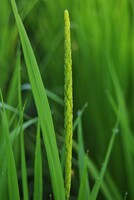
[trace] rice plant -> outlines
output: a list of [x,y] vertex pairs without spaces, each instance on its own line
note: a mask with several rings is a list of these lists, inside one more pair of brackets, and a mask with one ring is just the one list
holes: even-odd
[[133,74],[134,34],[133,22],[134,6],[133,1],[121,0],[123,1],[105,0],[65,1],[59,0],[55,2],[42,0],[27,1],[1,0],[0,15],[0,93],[0,199],[9,200],[29,199],[40,200],[46,199],[65,200],[96,200],[102,199],[111,200],[134,199],[133,180],[134,151],[133,122],[134,111],[133,90],[134,78]]

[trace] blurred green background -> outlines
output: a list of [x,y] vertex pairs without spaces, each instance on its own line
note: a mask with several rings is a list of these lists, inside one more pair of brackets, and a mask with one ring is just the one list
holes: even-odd
[[[83,126],[85,149],[89,149],[89,156],[95,163],[99,170],[103,163],[105,154],[112,131],[117,119],[118,108],[121,107],[121,113],[119,117],[119,133],[116,139],[108,167],[107,171],[111,176],[121,194],[123,200],[126,192],[128,192],[128,199],[134,199],[133,185],[134,183],[133,179],[134,175],[133,169],[134,163],[134,138],[133,134],[134,126],[134,30],[134,4],[133,0],[103,0],[67,1],[59,0],[55,1],[49,0],[18,0],[17,5],[22,19],[36,56],[45,87],[59,96],[63,99],[64,79],[64,26],[63,13],[66,8],[70,11],[71,25],[72,50],[73,66],[73,81],[74,103],[74,120],[78,112],[87,101],[88,105],[83,116]],[[16,91],[17,84],[14,79],[16,71],[16,58],[19,38],[15,22],[10,3],[8,0],[1,0],[0,5],[0,84],[4,97],[6,103],[17,108]],[[57,133],[63,132],[63,108],[50,100],[50,104]],[[31,116],[36,116],[36,112],[30,90],[22,92],[24,100],[28,98],[26,109],[27,114]],[[29,82],[22,54],[22,83],[24,84]],[[26,147],[28,157],[31,151]],[[28,136],[26,136],[26,143],[30,142]],[[74,133],[74,139],[77,140],[77,138]],[[99,199],[103,199],[100,194]]]

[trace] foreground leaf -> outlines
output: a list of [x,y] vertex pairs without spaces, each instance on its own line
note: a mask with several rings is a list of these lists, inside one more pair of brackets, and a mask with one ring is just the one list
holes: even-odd
[[[16,4],[14,0],[11,0],[11,2],[16,21],[18,28],[20,36],[22,46],[28,72],[28,74],[30,81],[35,102],[41,126],[43,136],[44,144],[45,144],[48,161],[49,168],[51,179],[52,186],[54,195],[54,198],[57,200],[61,199],[64,200],[65,198],[64,185],[62,171],[59,158],[58,151],[55,134],[52,118],[47,98],[43,83],[41,77],[35,57],[30,43],[28,38],[24,27],[17,10]],[[58,183],[57,185],[57,181],[58,179]]]

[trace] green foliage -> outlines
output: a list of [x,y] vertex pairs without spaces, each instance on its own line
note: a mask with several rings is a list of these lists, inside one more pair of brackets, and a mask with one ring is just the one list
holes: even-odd
[[[70,126],[73,127],[73,137],[72,146],[69,150],[72,154],[72,164],[67,168],[71,174],[69,184],[70,200],[81,199],[104,199],[109,200],[134,199],[133,180],[134,174],[133,170],[134,162],[134,136],[133,138],[134,125],[133,121],[134,117],[134,39],[134,6],[133,1],[121,0],[114,1],[100,0],[70,1],[57,0],[57,1],[22,0],[18,1],[12,0],[1,0],[0,13],[0,87],[4,98],[4,102],[0,101],[0,199],[8,200],[21,199],[65,199],[64,170],[66,168],[64,110],[64,25],[64,10],[68,9],[70,17],[71,39],[68,46],[69,48],[66,55],[70,59],[65,63],[73,66],[73,96],[74,108],[73,113],[74,123]],[[66,73],[66,78],[71,76]],[[118,117],[117,124],[113,127]],[[84,105],[82,109],[78,112],[82,105]],[[72,62],[70,54],[72,53]],[[119,130],[119,134],[115,133]],[[13,14],[15,14],[15,21]],[[70,50],[70,44],[72,52]]]
[[[6,151],[7,167],[7,171],[8,183],[9,195],[9,199],[11,200],[15,198],[17,200],[19,200],[20,199],[18,183],[17,177],[17,173],[15,165],[15,160],[13,155],[13,151],[10,141],[9,129],[8,124],[7,116],[4,108],[4,103],[3,105],[3,123],[5,136],[6,146]],[[2,101],[3,104],[3,99],[2,94],[1,92],[0,94]]]
[[[61,199],[59,198],[65,199],[64,190],[63,178],[60,163],[58,152],[55,135],[52,119],[52,118],[46,94],[41,77],[35,57],[31,46],[28,38],[21,20],[18,14],[17,8],[15,2],[16,1],[11,1],[13,10],[18,28],[22,45],[24,55],[27,67],[29,77],[35,102],[39,117],[41,125],[43,136],[44,141],[46,148],[47,155],[51,178],[52,185],[55,199]],[[59,184],[58,185],[56,184],[57,180],[59,180]]]

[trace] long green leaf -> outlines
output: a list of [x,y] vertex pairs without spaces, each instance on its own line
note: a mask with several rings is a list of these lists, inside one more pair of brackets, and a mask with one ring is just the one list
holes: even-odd
[[25,149],[24,142],[24,137],[23,122],[24,108],[22,108],[22,104],[21,89],[21,75],[20,70],[21,72],[20,59],[20,50],[18,53],[18,95],[19,111],[21,117],[22,115],[20,123],[20,140],[21,156],[21,164],[22,180],[23,192],[23,196],[24,200],[28,200],[29,199],[28,188],[27,176],[26,167]]
[[[122,199],[122,197],[117,186],[110,175],[111,174],[106,173],[105,178],[101,184],[100,187],[101,191],[105,197],[106,199],[113,200],[113,197],[117,197],[115,198],[118,200]],[[88,170],[90,174],[94,181],[95,180],[96,180],[100,173],[95,164],[90,157],[88,157],[87,164]],[[78,115],[74,122],[73,131],[75,131],[75,130],[79,124],[80,117],[82,117],[83,112],[85,108],[85,105],[88,106],[85,104],[82,109],[82,110],[78,112]],[[79,150],[79,145],[73,139],[73,147],[74,151],[78,154]],[[60,136],[58,136],[58,139],[62,142],[64,142],[64,137]],[[62,152],[63,162],[63,167],[64,165],[64,155],[65,153],[63,148]],[[114,131],[118,130],[116,128],[117,124],[116,123]],[[118,116],[119,114],[119,110],[117,114]],[[84,158],[86,155],[85,153]]]
[[[23,50],[28,72],[28,74],[30,81],[35,102],[39,117],[41,125],[42,132],[47,155],[51,180],[54,196],[56,200],[62,199],[63,200],[65,199],[65,195],[63,178],[62,171],[59,158],[58,151],[55,134],[52,118],[50,110],[49,105],[44,87],[35,57],[30,43],[24,27],[18,13],[16,4],[14,0],[11,0],[11,2],[16,21],[19,32]],[[57,185],[57,181],[58,179],[58,183]]]
[[[0,199],[7,199],[7,194],[8,196],[7,192],[8,188],[7,181],[7,158],[6,153],[7,155],[6,148],[6,140],[4,131],[5,127],[4,126],[4,119],[3,115],[4,115],[2,111],[1,113],[1,124],[2,122],[0,137],[0,173],[1,171],[0,176]],[[3,150],[4,151],[1,151],[1,147],[2,147],[4,143],[5,147]]]
[[133,171],[133,156],[131,152],[131,142],[133,146],[134,144],[133,134],[130,127],[131,127],[130,124],[128,115],[125,100],[124,102],[123,94],[120,82],[119,81],[118,77],[114,68],[114,66],[112,58],[109,56],[107,56],[108,65],[112,81],[114,88],[116,96],[116,98],[119,105],[121,101],[121,106],[122,112],[120,112],[119,119],[120,119],[120,123],[122,131],[121,137],[123,146],[123,152],[125,160],[125,165],[127,176],[128,182],[128,186],[131,198],[134,199],[133,181],[134,172]]
[[84,200],[88,199],[90,200],[90,187],[88,178],[87,165],[87,158],[88,160],[87,156],[85,156],[84,144],[83,139],[82,121],[82,120],[80,115],[79,119],[78,130],[78,143],[79,147],[78,152],[78,164],[79,170],[80,182],[80,186],[78,198],[80,200]]
[[[62,99],[57,95],[51,91],[45,88],[46,94],[48,97],[49,98],[56,102],[62,106],[64,106],[64,100]],[[31,90],[31,88],[30,84],[23,84],[22,86],[22,90]]]
[[42,179],[42,163],[41,150],[40,135],[40,125],[38,121],[38,127],[37,131],[36,144],[35,157],[35,161],[34,176],[34,200],[42,200],[42,184],[43,186]]
[[78,196],[78,200],[88,200],[86,199],[90,200],[90,196],[89,187],[88,178],[87,165],[87,161],[88,159],[86,155],[85,158],[83,165],[84,163],[84,166],[81,177],[80,186]]
[[[5,131],[4,130],[5,134],[6,143],[7,157],[7,164],[8,162],[7,168],[8,182],[9,196],[10,200],[18,200],[20,199],[19,192],[18,182],[17,177],[17,173],[16,169],[14,156],[13,153],[12,146],[10,140],[9,130],[8,126],[8,122],[6,114],[4,107],[3,105],[3,114]],[[3,103],[3,101],[2,94],[1,92],[1,98]]]
[[117,134],[117,129],[115,129],[114,131],[113,129],[113,134],[112,134],[108,148],[104,162],[103,166],[102,167],[99,175],[92,190],[91,194],[91,198],[92,200],[96,200],[100,187],[101,186],[104,175],[107,168],[108,163],[110,156],[113,146],[116,134]]
[[[5,156],[6,152],[6,143],[4,139],[3,142],[1,146],[0,147],[0,172],[1,170],[0,179],[0,199],[6,199],[5,196],[7,194],[5,194],[7,183],[7,157]],[[10,140],[12,147],[14,143],[20,133],[21,129],[20,124],[20,122],[19,122],[16,128],[12,131],[11,130],[10,139]],[[24,123],[23,124],[23,128],[22,126],[23,130],[24,130],[33,124],[35,124],[37,122],[37,118],[33,118],[35,119],[32,119]],[[3,118],[1,119],[5,120]],[[3,120],[3,125],[4,123],[4,122]],[[20,120],[21,122],[21,119]]]

